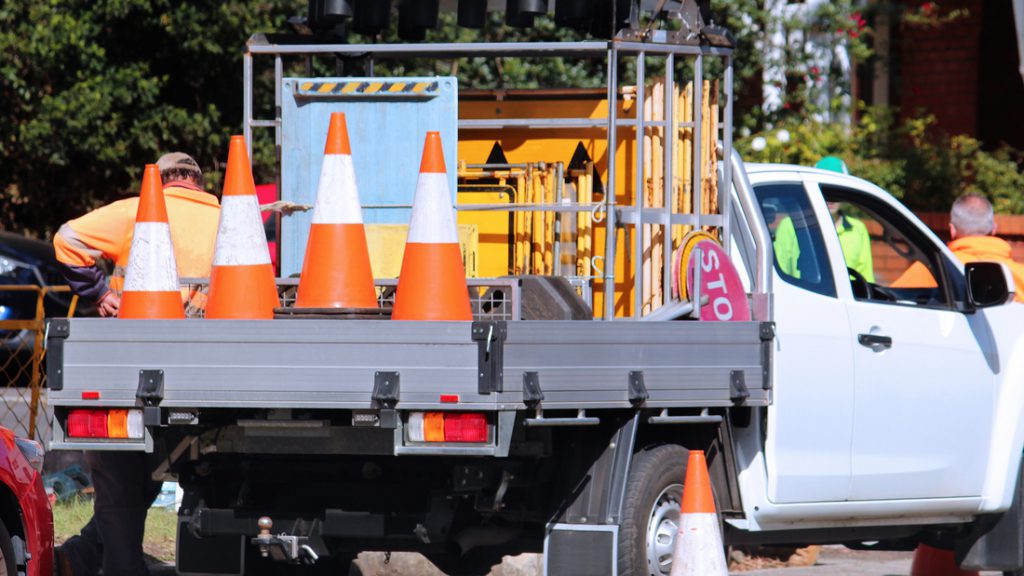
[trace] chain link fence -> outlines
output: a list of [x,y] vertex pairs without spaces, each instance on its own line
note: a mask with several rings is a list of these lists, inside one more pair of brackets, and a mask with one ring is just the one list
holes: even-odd
[[44,390],[46,382],[45,359],[46,317],[50,315],[74,315],[78,297],[71,294],[68,286],[0,285],[0,299],[12,314],[21,318],[0,320],[0,420],[0,425],[9,428],[17,435],[45,442],[49,440],[52,422]]

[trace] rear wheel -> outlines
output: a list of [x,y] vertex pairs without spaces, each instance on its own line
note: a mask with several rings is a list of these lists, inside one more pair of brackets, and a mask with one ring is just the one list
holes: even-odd
[[671,572],[673,550],[680,517],[680,507],[685,479],[688,450],[678,445],[663,445],[636,454],[630,468],[619,533],[619,574],[623,576],[658,576],[667,575]]

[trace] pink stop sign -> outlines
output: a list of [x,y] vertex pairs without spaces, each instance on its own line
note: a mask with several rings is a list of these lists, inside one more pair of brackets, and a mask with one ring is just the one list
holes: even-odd
[[[701,272],[701,295],[709,300],[701,309],[700,319],[708,321],[751,321],[751,316],[748,299],[736,269],[724,249],[716,242],[704,240],[695,245],[699,248]],[[689,294],[693,294],[694,267],[697,262],[695,249],[687,264],[687,285]]]

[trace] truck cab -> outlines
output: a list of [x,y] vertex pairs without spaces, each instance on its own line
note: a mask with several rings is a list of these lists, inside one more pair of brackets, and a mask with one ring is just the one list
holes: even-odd
[[[730,524],[743,530],[802,535],[813,541],[828,532],[827,540],[856,539],[861,534],[907,537],[930,525],[936,535],[944,525],[964,525],[980,515],[1008,509],[1013,498],[1021,450],[1019,379],[1022,367],[1012,352],[1021,345],[1020,321],[1024,320],[1024,307],[1012,302],[1012,278],[998,305],[981,308],[969,298],[963,266],[941,240],[889,194],[862,179],[830,171],[794,166],[748,164],[745,169],[773,247],[773,300],[776,329],[773,361],[774,403],[757,414],[750,426],[735,429],[745,518]],[[859,246],[842,236],[862,232]]]

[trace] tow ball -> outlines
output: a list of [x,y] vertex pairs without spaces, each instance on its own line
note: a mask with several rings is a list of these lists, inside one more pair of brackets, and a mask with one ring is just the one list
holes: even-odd
[[259,547],[261,556],[271,558],[277,561],[292,563],[312,564],[319,560],[319,556],[308,543],[309,538],[305,536],[288,535],[283,533],[276,535],[272,534],[273,520],[267,516],[261,516],[257,522],[259,533],[251,542]]

